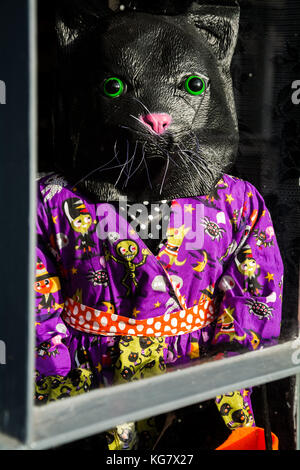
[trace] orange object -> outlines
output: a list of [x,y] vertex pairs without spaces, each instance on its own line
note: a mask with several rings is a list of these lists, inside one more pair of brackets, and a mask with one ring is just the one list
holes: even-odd
[[[241,427],[234,430],[225,442],[219,446],[216,450],[266,450],[265,439],[265,433],[263,428],[255,427]],[[277,436],[272,432],[272,450],[278,450],[279,442]]]
[[[158,316],[142,319],[134,318],[118,315],[115,311],[113,304],[103,302],[108,307],[107,311],[102,311],[82,304],[71,298],[67,298],[64,304],[64,310],[62,316],[66,323],[76,329],[86,333],[97,335],[104,334],[108,335],[133,336],[172,336],[179,335],[198,330],[207,326],[215,320],[214,300],[210,299],[207,295],[202,294],[197,304],[191,307],[183,307],[181,310]],[[182,298],[178,297],[178,301],[183,301]]]

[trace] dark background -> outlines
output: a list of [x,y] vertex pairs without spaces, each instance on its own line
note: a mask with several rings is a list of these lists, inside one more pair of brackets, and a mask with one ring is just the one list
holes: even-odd
[[[299,185],[300,139],[300,106],[292,103],[292,82],[300,79],[300,0],[240,0],[241,12],[239,37],[232,65],[232,72],[240,132],[240,142],[237,161],[232,173],[254,184],[264,197],[271,213],[285,268],[282,332],[280,341],[286,341],[296,336],[298,329],[297,312],[298,308],[300,229]],[[39,0],[39,172],[51,171],[54,150],[52,135],[52,111],[55,98],[55,78],[57,70],[54,25],[54,1]],[[201,447],[205,449],[220,443],[227,435],[211,403],[178,410],[175,422],[163,436],[160,446],[168,445],[170,441],[178,448]],[[294,432],[293,411],[295,382],[294,377],[267,384],[272,431],[279,437],[281,450],[294,449]],[[157,1],[127,0],[120,2],[126,7],[159,13],[177,14],[183,11],[191,2],[186,0],[168,1]],[[255,387],[253,394],[257,425],[263,427],[265,423],[264,412],[266,406],[261,397],[261,387]],[[90,448],[102,441],[102,436],[81,441],[81,448]],[[221,4],[232,4],[221,0],[209,3]]]

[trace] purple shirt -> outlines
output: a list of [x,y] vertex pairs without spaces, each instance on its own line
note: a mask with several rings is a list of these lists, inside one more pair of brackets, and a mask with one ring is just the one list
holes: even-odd
[[[215,302],[214,321],[204,328],[181,334],[166,335],[165,362],[175,364],[208,353],[217,347],[232,352],[239,346],[251,350],[275,343],[280,331],[282,295],[283,267],[270,215],[260,194],[250,183],[225,174],[210,196],[181,198],[172,201],[170,218],[167,229],[167,237],[156,256],[151,252],[125,216],[126,204],[114,205],[107,203],[91,203],[59,175],[51,175],[38,180],[37,248],[36,307],[36,332],[37,336],[36,363],[38,375],[65,375],[78,365],[78,345],[88,348],[94,367],[99,368],[99,379],[110,384],[113,370],[106,350],[116,342],[116,336],[90,334],[75,329],[61,318],[66,298],[71,298],[86,306],[100,310],[112,308],[115,314],[138,320],[153,318],[195,306],[204,294]],[[150,211],[151,203],[144,206]]]

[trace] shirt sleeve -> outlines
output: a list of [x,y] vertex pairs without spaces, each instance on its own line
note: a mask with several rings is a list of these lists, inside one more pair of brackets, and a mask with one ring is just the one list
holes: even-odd
[[251,184],[245,182],[245,192],[242,206],[239,212],[239,222],[234,228],[233,244],[236,248],[231,256],[225,260],[223,274],[218,284],[219,290],[222,295],[213,342],[214,345],[223,344],[225,351],[234,351],[243,348],[250,350],[255,350],[264,346],[275,344],[280,334],[282,301],[283,265],[270,214],[261,195]]
[[37,239],[36,262],[36,276],[34,286],[36,297],[36,316],[35,320],[36,342],[35,354],[36,364],[36,376],[37,380],[44,376],[60,375],[65,376],[70,372],[71,364],[69,353],[64,341],[68,336],[68,330],[61,317],[64,304],[60,281],[57,269],[57,264],[50,243],[51,227],[47,212],[42,202],[38,202],[37,215]]

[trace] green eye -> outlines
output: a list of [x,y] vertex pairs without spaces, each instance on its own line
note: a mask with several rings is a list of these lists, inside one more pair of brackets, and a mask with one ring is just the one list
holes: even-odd
[[113,98],[120,96],[125,90],[125,86],[124,82],[120,79],[116,77],[112,77],[105,80],[103,87],[104,92],[106,96]]
[[204,80],[200,77],[196,75],[191,75],[186,79],[184,83],[185,89],[189,94],[196,95],[200,95],[204,93],[206,89],[206,85]]

